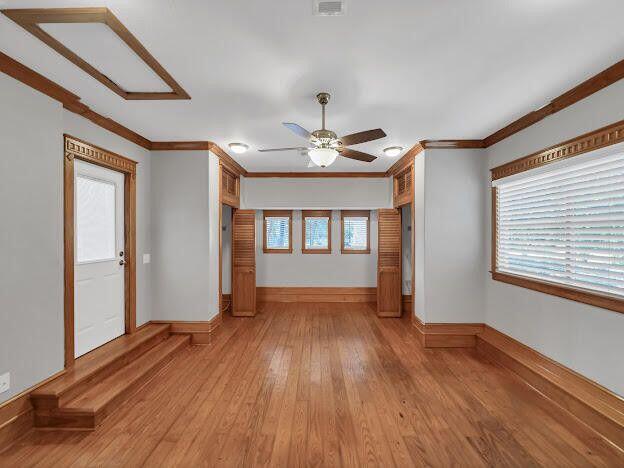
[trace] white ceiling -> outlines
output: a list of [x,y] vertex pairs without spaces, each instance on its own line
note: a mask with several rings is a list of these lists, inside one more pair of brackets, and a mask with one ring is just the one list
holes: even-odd
[[[5,17],[0,17],[0,50],[72,91],[96,111],[115,120],[151,140],[213,140],[225,149],[230,141],[242,141],[252,146],[248,154],[233,156],[250,171],[305,171],[304,159],[296,152],[261,154],[256,151],[259,147],[296,146],[306,143],[281,126],[282,121],[296,122],[311,131],[320,127],[320,109],[313,96],[319,91],[329,91],[333,96],[328,108],[328,126],[340,135],[381,126],[389,137],[353,148],[381,156],[371,164],[341,158],[328,169],[336,171],[384,171],[397,159],[382,156],[381,149],[395,144],[408,148],[420,139],[460,139],[483,138],[518,117],[534,109],[624,57],[623,0],[349,0],[345,17],[313,17],[311,0],[113,0],[13,0],[0,2],[1,8],[108,6],[192,97],[190,101],[125,101]],[[140,68],[131,73],[116,54],[98,55],[108,38],[84,35],[79,47],[85,57],[97,57],[105,72],[135,86],[151,82]],[[64,31],[74,42],[81,39],[78,30]]]

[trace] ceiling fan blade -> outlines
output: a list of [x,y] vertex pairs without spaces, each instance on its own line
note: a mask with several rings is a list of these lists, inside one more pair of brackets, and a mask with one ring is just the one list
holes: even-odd
[[282,124],[294,133],[308,140],[312,137],[312,136],[309,131],[308,131],[302,127],[295,123],[292,123],[286,122]]
[[294,150],[301,151],[308,150],[308,148],[304,147],[288,147],[286,148],[280,148],[260,149],[257,151],[262,152],[266,152],[285,151],[289,151]]
[[352,159],[367,162],[371,162],[378,158],[374,156],[366,153],[351,149],[347,148],[342,148],[339,152],[341,156]]
[[372,129],[374,130],[369,130],[351,134],[339,138],[345,147],[346,146],[362,143],[379,139],[385,137],[386,133],[381,129]]

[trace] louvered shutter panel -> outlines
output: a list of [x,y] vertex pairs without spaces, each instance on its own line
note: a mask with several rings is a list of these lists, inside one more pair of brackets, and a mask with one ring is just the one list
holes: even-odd
[[400,209],[380,209],[378,213],[378,262],[377,295],[377,315],[387,317],[399,317],[401,313],[401,219]]
[[543,172],[538,175],[528,174],[524,177],[513,177],[506,183],[504,179],[496,183],[496,238],[495,265],[496,271],[616,296],[624,298],[624,156],[617,156]]
[[254,316],[256,309],[256,280],[255,257],[255,212],[251,210],[236,210],[233,215],[232,234],[232,316]]

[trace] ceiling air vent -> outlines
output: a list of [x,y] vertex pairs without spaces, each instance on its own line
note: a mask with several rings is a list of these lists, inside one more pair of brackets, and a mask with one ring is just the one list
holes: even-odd
[[345,4],[344,0],[314,0],[314,14],[317,16],[339,16],[344,14],[345,8]]

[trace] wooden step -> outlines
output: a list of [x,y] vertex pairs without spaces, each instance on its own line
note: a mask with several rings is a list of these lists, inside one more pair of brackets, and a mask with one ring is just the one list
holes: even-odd
[[39,388],[30,395],[35,409],[53,409],[58,408],[82,393],[91,386],[101,381],[169,337],[169,324],[150,324],[131,335],[124,335],[100,347],[77,359],[73,367],[60,377]]
[[164,340],[136,359],[99,382],[90,387],[83,393],[55,409],[37,409],[35,413],[35,426],[41,428],[74,429],[93,430],[117,407],[140,388],[182,349],[190,345],[190,335],[171,335],[168,339]]

